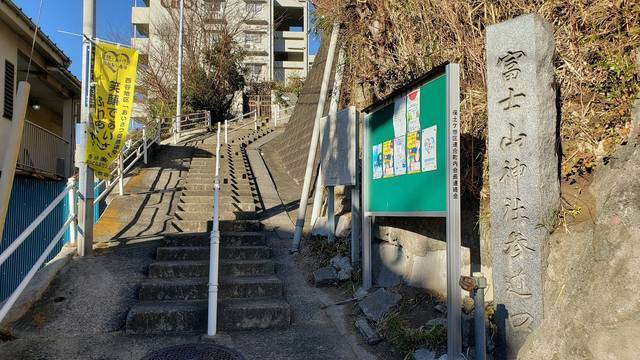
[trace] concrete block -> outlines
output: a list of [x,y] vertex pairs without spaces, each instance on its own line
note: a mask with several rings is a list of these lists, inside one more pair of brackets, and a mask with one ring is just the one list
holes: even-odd
[[359,303],[360,308],[368,319],[377,322],[381,320],[386,315],[398,304],[402,297],[401,295],[382,289],[378,289],[378,290],[368,295],[361,301]]

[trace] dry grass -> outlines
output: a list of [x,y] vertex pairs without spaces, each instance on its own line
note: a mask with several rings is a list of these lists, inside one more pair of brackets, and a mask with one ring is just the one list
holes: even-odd
[[[384,96],[438,64],[447,61],[460,63],[462,68],[462,132],[482,143],[487,132],[485,61],[485,27],[525,13],[537,13],[554,25],[557,54],[555,62],[556,79],[561,96],[562,177],[568,179],[591,171],[599,160],[611,155],[616,146],[628,137],[632,102],[640,89],[636,64],[636,48],[640,42],[640,3],[636,0],[597,1],[579,0],[526,1],[506,0],[496,1],[462,0],[316,0],[319,27],[327,27],[334,20],[342,22],[342,37],[347,56],[343,105],[352,104],[363,107]],[[470,144],[472,168],[475,174],[468,174],[466,183],[472,186],[481,185],[486,163],[483,147]],[[471,190],[477,197],[486,192],[486,185],[484,191]]]

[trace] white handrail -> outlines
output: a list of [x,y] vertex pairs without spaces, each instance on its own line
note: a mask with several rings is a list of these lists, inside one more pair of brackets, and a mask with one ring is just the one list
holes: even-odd
[[[258,126],[257,112],[258,111],[254,110],[250,112],[242,115],[230,120],[225,120],[224,132],[224,136],[225,144],[228,144],[228,134],[243,128],[247,126],[247,125],[254,124],[254,130],[257,130]],[[243,124],[231,130],[228,129],[231,122],[240,120],[241,119],[245,120],[243,119],[247,116],[251,116],[249,115],[254,115],[254,121]]]
[[209,272],[208,295],[208,319],[207,336],[216,336],[217,318],[218,282],[219,268],[219,245],[220,241],[219,220],[219,203],[220,181],[219,173],[220,169],[220,142],[221,138],[220,123],[218,125],[216,151],[216,162],[214,186],[214,204],[213,225],[210,237],[210,257]]
[[31,234],[65,197],[70,190],[75,184],[68,184],[66,188],[52,201],[32,223],[19,235],[5,251],[0,254],[0,265],[2,265],[13,253]]
[[[135,156],[135,159],[130,162],[127,167],[123,169],[121,175],[119,169],[120,165],[114,170],[111,173],[113,177],[108,183],[103,180],[96,186],[100,186],[103,184],[109,184],[101,194],[93,200],[97,203],[100,202],[112,191],[116,184],[123,186],[124,177],[137,163],[140,159],[144,159],[148,158],[148,149],[155,143],[160,144],[158,135],[156,138],[149,142],[143,140],[136,141],[136,146],[138,142],[142,143],[136,148],[132,147],[133,151],[126,158],[122,160],[122,164],[126,163]],[[142,133],[146,132],[144,128]]]
[[5,302],[0,310],[0,323],[2,321],[15,302],[24,290],[33,277],[43,264],[53,250],[56,245],[62,237],[71,223],[76,220],[75,218],[70,216],[51,242],[26,275],[19,285]]

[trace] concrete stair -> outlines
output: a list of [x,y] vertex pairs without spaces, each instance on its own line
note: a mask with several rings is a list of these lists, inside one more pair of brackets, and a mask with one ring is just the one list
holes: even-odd
[[[261,224],[257,219],[260,210],[258,193],[245,152],[246,145],[269,133],[272,129],[262,129],[257,132],[252,130],[242,131],[229,140],[233,143],[221,147],[220,231],[221,229],[218,298],[218,328],[228,331],[287,327],[291,321],[291,307],[284,299],[284,284],[276,275],[277,267],[271,256],[271,252]],[[141,284],[138,294],[139,302],[132,307],[126,318],[126,332],[130,334],[164,334],[199,333],[206,331],[210,238],[213,210],[213,190],[215,167],[215,143],[203,143],[195,150],[189,166],[189,174],[182,179],[182,192],[178,202],[172,224],[177,233],[166,234],[156,251],[156,260],[148,267],[148,278]]]

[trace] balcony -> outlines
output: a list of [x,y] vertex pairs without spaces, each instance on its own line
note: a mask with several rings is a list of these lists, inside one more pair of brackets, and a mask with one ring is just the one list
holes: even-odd
[[132,18],[131,23],[134,24],[149,24],[150,22],[150,8],[148,7],[133,7],[132,10]]
[[131,39],[131,45],[132,47],[140,52],[140,54],[148,54],[149,44],[149,39],[147,38],[135,38]]
[[66,173],[69,166],[67,162],[69,159],[70,143],[61,137],[46,129],[27,120],[24,125],[23,136],[16,165],[18,170],[20,170],[31,173],[44,173],[51,176],[66,177]]

